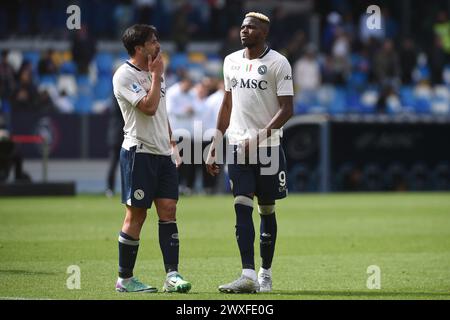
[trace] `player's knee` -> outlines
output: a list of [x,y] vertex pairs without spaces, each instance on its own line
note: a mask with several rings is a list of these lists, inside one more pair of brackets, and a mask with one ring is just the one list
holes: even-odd
[[275,213],[275,204],[259,204],[258,207],[258,211],[260,215],[270,215],[274,213]]
[[160,209],[158,213],[159,217],[160,220],[165,221],[175,221],[176,217],[176,203],[168,203],[163,206],[158,209]]

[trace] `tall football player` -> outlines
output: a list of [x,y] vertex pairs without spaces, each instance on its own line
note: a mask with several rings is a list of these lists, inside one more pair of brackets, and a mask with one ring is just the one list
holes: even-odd
[[[227,131],[228,142],[235,156],[233,163],[227,165],[234,198],[234,206],[236,214],[236,237],[241,257],[242,267],[242,275],[235,281],[219,286],[219,291],[227,293],[244,293],[267,292],[272,290],[272,274],[271,269],[277,234],[277,225],[275,213],[275,200],[287,197],[286,164],[284,153],[280,143],[282,127],[293,114],[293,86],[291,66],[285,57],[270,48],[265,42],[269,31],[270,21],[268,17],[260,13],[250,12],[245,17],[241,26],[241,42],[245,48],[227,56],[224,61],[224,79],[226,92],[222,103],[217,122],[218,137],[213,142],[207,161],[207,170],[212,175],[217,175],[219,171],[216,152],[217,139]],[[253,198],[257,197],[258,209],[260,216],[260,253],[263,262],[257,276],[255,269],[254,252],[255,233],[252,215],[253,209]],[[261,160],[263,154],[268,155],[272,164],[277,166],[271,172],[267,170],[267,163]],[[251,158],[257,159],[252,164]]]

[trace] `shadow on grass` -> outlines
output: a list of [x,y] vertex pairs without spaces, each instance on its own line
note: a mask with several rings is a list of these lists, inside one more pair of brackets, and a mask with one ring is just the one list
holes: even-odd
[[54,272],[45,272],[41,271],[23,270],[4,270],[0,269],[0,276],[1,274],[18,275],[55,275],[58,273]]
[[325,296],[336,297],[377,297],[402,297],[406,298],[423,297],[440,297],[444,296],[450,298],[450,292],[413,292],[391,291],[387,291],[380,289],[382,290],[364,291],[338,291],[316,290],[294,291],[274,291],[271,293],[267,293],[267,295],[271,295],[302,296],[320,296],[327,297]]

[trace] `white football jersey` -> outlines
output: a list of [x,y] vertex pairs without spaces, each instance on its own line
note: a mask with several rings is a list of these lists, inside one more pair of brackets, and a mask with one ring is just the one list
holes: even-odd
[[[263,54],[258,58],[250,60],[244,57],[245,49],[232,53],[225,58],[223,67],[225,90],[232,92],[232,109],[229,127],[227,133],[230,144],[238,144],[249,137],[259,129],[264,129],[280,109],[277,96],[294,96],[293,88],[292,71],[291,67],[288,61],[285,57],[274,50],[267,47]],[[259,146],[264,146],[270,143],[270,145],[278,145],[282,133],[282,129],[272,133],[270,139],[261,142]]]
[[141,70],[128,61],[122,65],[118,68],[113,77],[113,89],[124,119],[124,140],[122,147],[128,150],[133,146],[137,146],[137,152],[148,153],[162,155],[171,155],[171,149],[165,98],[165,90],[164,77],[162,77],[160,99],[158,107],[154,116],[149,116],[140,111],[136,106],[142,98],[146,96],[151,87],[151,76],[147,71]]

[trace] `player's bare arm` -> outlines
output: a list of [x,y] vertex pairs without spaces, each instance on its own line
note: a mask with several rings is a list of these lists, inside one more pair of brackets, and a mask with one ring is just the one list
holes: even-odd
[[164,64],[160,52],[154,60],[149,54],[148,59],[148,70],[152,78],[151,87],[149,91],[145,97],[138,103],[137,108],[145,114],[149,116],[153,116],[156,112],[159,104],[160,97],[161,83],[161,79],[163,72],[164,68]]
[[229,126],[232,108],[232,98],[231,91],[225,91],[224,97],[221,106],[218,116],[216,128],[217,132],[210,149],[206,163],[207,170],[210,175],[215,176],[219,173],[219,166],[214,162],[215,152],[215,143],[216,139],[222,139],[226,131]]

